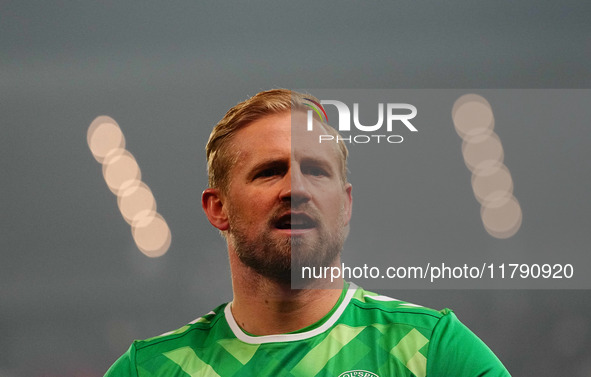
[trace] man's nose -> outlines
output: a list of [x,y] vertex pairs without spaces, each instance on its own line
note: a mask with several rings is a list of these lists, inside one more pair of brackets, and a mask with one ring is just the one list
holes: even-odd
[[296,206],[300,204],[304,203],[310,200],[310,194],[309,189],[306,183],[305,177],[299,169],[295,168],[291,168],[284,178],[284,186],[280,195],[282,200],[289,200],[292,206]]

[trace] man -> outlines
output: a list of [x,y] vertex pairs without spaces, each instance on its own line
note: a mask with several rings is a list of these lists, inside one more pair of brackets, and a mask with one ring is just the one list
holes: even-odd
[[225,304],[176,331],[143,341],[135,341],[130,348],[107,372],[107,376],[343,376],[417,376],[509,376],[508,372],[492,352],[447,309],[436,311],[375,294],[339,280],[339,290],[322,279],[300,282],[306,289],[292,289],[292,273],[304,266],[327,267],[340,265],[340,252],[347,234],[352,205],[351,187],[346,178],[347,150],[343,143],[318,143],[318,134],[337,133],[316,116],[311,131],[305,127],[309,106],[315,98],[286,90],[273,90],[260,93],[232,108],[214,128],[206,148],[208,161],[209,187],[202,195],[203,208],[211,224],[222,232],[227,241],[234,297],[231,303]]

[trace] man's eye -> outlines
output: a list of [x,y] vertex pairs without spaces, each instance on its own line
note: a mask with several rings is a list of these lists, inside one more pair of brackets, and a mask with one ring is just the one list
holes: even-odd
[[281,174],[281,172],[279,168],[267,168],[269,169],[265,169],[259,172],[255,175],[255,178],[262,178],[275,176]]
[[307,167],[303,169],[302,169],[305,175],[306,174],[314,176],[327,176],[328,174],[326,170],[322,168],[318,167]]

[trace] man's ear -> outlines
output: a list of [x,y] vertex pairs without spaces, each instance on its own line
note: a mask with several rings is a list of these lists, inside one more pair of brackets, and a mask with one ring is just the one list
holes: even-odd
[[348,225],[350,221],[352,213],[352,186],[350,183],[346,183],[345,188],[345,193],[346,197],[345,202],[345,225]]
[[226,209],[223,204],[222,197],[219,189],[209,188],[202,193],[202,206],[205,213],[210,223],[219,230],[224,231],[229,228],[228,215],[227,217]]

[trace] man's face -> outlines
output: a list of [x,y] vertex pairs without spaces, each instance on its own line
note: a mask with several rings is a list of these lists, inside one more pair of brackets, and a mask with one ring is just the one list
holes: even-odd
[[351,212],[351,185],[342,183],[340,153],[334,143],[318,144],[318,135],[322,133],[320,125],[316,123],[314,131],[305,131],[306,118],[304,113],[291,114],[287,112],[265,117],[253,122],[235,134],[232,141],[233,152],[238,154],[237,162],[229,172],[230,182],[223,199],[229,222],[228,241],[243,263],[262,275],[284,283],[290,282],[292,262],[295,268],[302,266],[328,266],[337,261],[344,242]]

